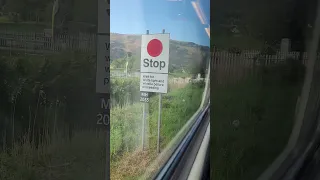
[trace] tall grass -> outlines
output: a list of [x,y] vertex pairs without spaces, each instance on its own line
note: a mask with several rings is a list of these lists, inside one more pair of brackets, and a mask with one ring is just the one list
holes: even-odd
[[110,148],[111,158],[114,160],[122,154],[128,153],[140,148],[141,142],[142,122],[142,105],[139,103],[135,103],[130,106],[120,107],[116,107],[112,108],[111,113],[111,126],[110,133],[111,131],[110,142]]
[[[106,151],[106,133],[95,125],[96,108],[91,105],[98,103],[95,99],[94,85],[95,63],[90,55],[66,53],[46,57],[34,56],[23,56],[17,55],[0,57],[0,77],[6,80],[0,86],[1,95],[0,126],[1,137],[0,142],[3,146],[0,152],[0,179],[11,180],[33,180],[56,179],[63,180],[78,179],[103,179],[105,171]],[[150,152],[141,152],[142,103],[138,102],[140,95],[139,78],[111,78],[111,96],[112,100],[111,115],[111,128],[110,147],[112,166],[117,168],[111,172],[117,174],[121,177],[133,177],[145,169],[143,165],[135,166],[131,164],[137,160],[136,153],[146,160],[144,166],[155,156],[156,132],[158,106],[156,94],[151,92],[150,113],[148,118],[150,133],[148,137],[150,142]],[[163,96],[163,101],[161,137],[161,146],[164,147],[186,121],[187,117],[196,111],[198,101],[201,99],[202,87],[197,85],[179,84],[169,83],[169,93]],[[127,167],[132,176],[119,168],[124,166],[129,163]]]
[[[17,138],[12,137],[12,144],[8,147],[4,140],[2,151],[0,151],[0,179],[9,180],[23,180],[66,179],[103,179],[105,171],[106,149],[106,135],[104,131],[97,129],[88,129],[74,132],[72,138],[70,139],[68,128],[62,128],[66,126],[60,123],[64,122],[56,120],[64,117],[61,110],[65,108],[65,104],[61,103],[56,98],[56,103],[46,101],[45,92],[39,90],[36,108],[32,111],[29,105],[29,112],[30,112],[28,128],[26,132],[22,131],[18,134]],[[15,129],[19,124],[12,123],[12,136],[15,136]],[[8,138],[4,135],[4,139]]]
[[[11,148],[4,147],[4,150],[0,152],[0,179],[13,180],[30,180],[57,179],[61,180],[74,179],[103,179],[105,171],[105,162],[106,158],[105,149],[106,136],[104,131],[98,129],[76,130],[70,140],[67,130],[59,128],[64,126],[56,125],[54,119],[63,117],[57,115],[57,110],[49,103],[46,105],[43,100],[43,92],[39,92],[38,106],[35,110],[34,116],[30,116],[29,125],[29,129],[22,137],[17,139]],[[124,162],[137,161],[136,157],[131,157],[141,149],[142,108],[141,103],[133,103],[132,105],[120,106],[114,106],[111,110],[111,135],[110,137],[112,166],[116,169],[111,169],[112,173],[123,178],[133,178],[144,172],[144,168],[140,166],[127,166],[134,176],[118,170],[125,165]],[[199,105],[203,89],[198,85],[189,85],[185,87],[186,88],[174,90],[163,97],[162,123],[161,134],[161,146],[165,147],[167,143],[171,140],[191,115],[195,112]],[[139,157],[145,158],[147,165],[156,155],[155,151],[156,141],[156,129],[158,109],[157,97],[153,97],[150,104],[150,115],[148,120],[150,123],[150,152]],[[33,136],[35,123],[41,126],[41,136]],[[37,113],[43,114],[37,118]]]
[[80,132],[77,132],[70,142],[69,139],[61,137],[58,132],[50,144],[42,143],[37,147],[26,138],[22,141],[15,144],[14,148],[10,149],[10,151],[4,151],[0,153],[0,179],[11,180],[33,180],[56,179],[64,180],[65,179],[103,179],[105,170],[105,161],[106,157],[105,150],[105,134],[100,131],[84,131]]
[[123,107],[121,106],[129,105],[135,102],[139,101],[140,95],[139,82],[139,78],[112,78],[111,81],[111,92],[112,90],[111,99],[112,105],[117,107],[118,106]]

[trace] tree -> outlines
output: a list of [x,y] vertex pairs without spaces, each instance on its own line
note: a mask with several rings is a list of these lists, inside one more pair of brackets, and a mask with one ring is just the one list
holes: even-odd
[[50,2],[50,0],[10,0],[6,2],[6,7],[8,12],[14,13],[18,13],[23,21],[38,20],[40,20],[41,11],[44,11],[46,7]]
[[[212,5],[213,9],[212,12],[212,21],[211,34],[218,36],[235,37],[232,39],[238,39],[243,43],[247,43],[242,39],[237,37],[241,36],[247,38],[247,40],[251,38],[260,41],[262,45],[266,44],[270,46],[274,46],[278,43],[274,43],[287,36],[290,31],[289,25],[294,3],[295,2],[288,2],[284,0],[246,0],[242,1],[230,0],[217,0]],[[265,48],[264,46],[259,48]]]
[[129,61],[129,65],[128,68],[130,73],[137,71],[140,67],[140,61],[138,57],[137,56],[133,56],[129,59],[128,63]]

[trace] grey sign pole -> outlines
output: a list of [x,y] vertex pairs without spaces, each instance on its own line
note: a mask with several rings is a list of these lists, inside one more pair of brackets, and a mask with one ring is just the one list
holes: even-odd
[[[159,93],[159,105],[158,120],[158,127],[157,142],[157,152],[159,153],[161,152],[160,147],[160,138],[161,122],[161,118],[162,102],[162,95],[163,94]],[[165,33],[165,29],[164,28],[162,32],[163,34]]]
[[157,144],[157,152],[160,153],[160,135],[161,121],[161,117],[162,101],[162,95],[163,94],[159,93],[159,106],[158,121],[158,129]]
[[145,146],[145,126],[146,122],[145,124],[146,118],[146,104],[147,103],[143,102],[143,111],[142,126],[142,150],[144,150]]
[[[146,132],[146,126],[147,112],[147,108],[148,104],[147,102],[143,102],[143,117],[142,122],[143,120],[142,125],[142,149],[145,150],[145,146],[146,136],[145,138]],[[147,30],[146,32],[147,36],[149,34],[149,30]]]
[[147,103],[143,102],[143,110],[142,125],[142,140],[141,138],[142,142],[142,150],[146,149],[145,148],[145,142],[144,144],[145,140],[145,126],[146,122],[145,124],[146,118],[146,104]]

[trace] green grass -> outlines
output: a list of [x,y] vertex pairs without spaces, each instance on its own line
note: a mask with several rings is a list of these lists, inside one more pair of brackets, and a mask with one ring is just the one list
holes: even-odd
[[[26,77],[28,81],[21,92],[15,114],[15,128],[16,137],[20,137],[26,132],[19,127],[28,128],[35,118],[33,113],[37,114],[36,131],[52,131],[52,125],[56,120],[58,132],[49,144],[47,138],[38,148],[27,140],[16,144],[13,149],[0,150],[0,179],[13,180],[36,180],[53,179],[62,180],[103,179],[105,164],[105,137],[91,128],[87,127],[88,122],[95,124],[96,109],[92,108],[91,100],[96,94],[94,90],[95,60],[87,54],[75,54],[71,52],[45,56],[26,56],[16,55],[0,57],[1,70],[9,85],[2,86],[7,98],[11,96],[12,87],[17,88],[20,77]],[[133,78],[127,79],[113,78],[111,82],[112,88],[112,96],[118,104],[111,109],[111,154],[113,171],[121,179],[134,179],[139,177],[157,154],[155,152],[156,146],[158,111],[158,96],[153,96],[150,103],[149,130],[149,151],[141,151],[142,104],[136,101],[139,94],[139,78]],[[199,107],[203,90],[203,84],[183,84],[177,87],[173,84],[169,84],[169,93],[163,96],[161,136],[161,145],[163,149]],[[45,84],[46,101],[36,111],[39,90],[35,89],[38,83]],[[71,120],[83,130],[75,130],[75,135],[69,142],[66,120]],[[1,133],[1,138],[11,142],[10,136],[13,128],[11,124],[5,124],[6,135]],[[58,107],[50,105],[63,98],[58,99],[57,95],[67,95],[68,103],[61,102]],[[74,109],[70,111],[69,116],[65,116],[64,111],[65,107]],[[0,119],[5,119],[11,115],[9,110],[5,116],[1,115]],[[71,91],[74,87],[78,91]],[[12,107],[10,103],[8,109]]]
[[132,105],[119,108],[121,107],[116,107],[111,110],[111,130],[110,145],[111,149],[110,153],[112,158],[116,158],[121,154],[132,151],[139,147],[140,143],[141,130],[142,124],[142,106],[139,102]]
[[[194,85],[189,85],[182,89],[174,91],[163,97],[162,104],[162,120],[161,139],[162,145],[163,149],[167,145],[178,132],[191,116],[196,112],[200,105],[202,97],[203,89],[198,87]],[[150,104],[151,106],[150,110],[151,112],[150,120],[151,124],[150,125],[150,129],[156,129],[157,125],[158,117],[158,107],[159,99],[157,95]],[[150,141],[155,144],[151,144],[155,149],[156,145],[156,135],[157,137],[156,131],[151,131],[151,137]]]
[[[276,82],[264,84],[259,81],[250,80],[237,85],[231,85],[224,87],[217,86],[212,92],[212,106],[213,112],[211,118],[211,178],[217,180],[253,180],[258,178],[281,152],[285,147],[291,132],[293,124],[295,107],[299,89],[298,85],[288,85],[284,83]],[[234,120],[239,120],[240,123],[238,127],[233,125]]]
[[[148,151],[144,152],[141,150],[142,104],[138,103],[128,107],[120,109],[117,108],[112,110],[111,119],[111,142],[112,170],[111,175],[112,179],[138,179],[140,175],[142,175],[152,160],[156,157],[157,133],[158,111],[158,96],[156,96],[151,98],[149,119],[147,120],[149,123],[149,146]],[[160,134],[161,138],[161,149],[165,148],[191,116],[196,112],[200,105],[203,91],[203,87],[199,87],[198,85],[189,85],[184,88],[173,91],[163,96],[162,105],[162,113],[161,130]]]

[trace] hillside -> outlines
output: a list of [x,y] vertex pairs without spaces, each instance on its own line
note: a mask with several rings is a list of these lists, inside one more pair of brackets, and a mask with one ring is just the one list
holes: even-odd
[[[192,61],[200,61],[202,58],[205,52],[209,53],[209,47],[205,46],[198,45],[194,43],[190,42],[186,42],[173,40],[170,40],[170,65],[177,67],[185,67],[186,65],[190,65]],[[113,60],[119,59],[125,57],[127,52],[132,52],[132,55],[140,59],[141,37],[140,35],[128,35],[113,33],[111,33],[111,53],[110,58]]]

